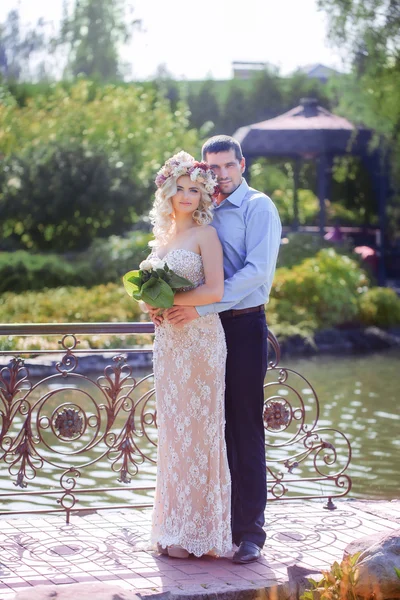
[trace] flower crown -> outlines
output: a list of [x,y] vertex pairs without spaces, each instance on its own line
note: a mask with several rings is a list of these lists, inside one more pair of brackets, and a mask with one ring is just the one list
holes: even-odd
[[155,181],[155,183],[158,188],[162,187],[167,180],[171,177],[177,178],[183,175],[189,175],[192,181],[203,184],[208,194],[212,196],[217,194],[219,190],[216,178],[213,172],[207,163],[197,161],[189,154],[184,151],[180,151],[165,162],[164,166],[158,171]]

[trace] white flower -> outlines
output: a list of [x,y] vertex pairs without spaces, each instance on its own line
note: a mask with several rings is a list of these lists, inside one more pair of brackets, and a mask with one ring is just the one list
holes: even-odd
[[186,175],[187,173],[188,167],[182,164],[180,164],[180,165],[174,168],[173,173],[174,177],[178,178],[183,175]]
[[180,152],[176,154],[171,158],[174,160],[184,163],[188,163],[189,165],[193,164],[195,158],[188,153],[184,151],[180,151]]
[[199,169],[198,167],[194,169],[190,175],[190,177],[192,181],[196,181],[200,174],[200,167]]
[[164,261],[161,259],[156,259],[152,261],[152,265],[154,269],[163,269],[164,267]]
[[152,262],[148,260],[145,260],[141,262],[139,266],[139,269],[143,271],[151,271],[153,270],[153,266]]
[[21,182],[20,178],[16,177],[13,177],[8,180],[8,186],[13,187],[16,189],[20,189],[21,187]]

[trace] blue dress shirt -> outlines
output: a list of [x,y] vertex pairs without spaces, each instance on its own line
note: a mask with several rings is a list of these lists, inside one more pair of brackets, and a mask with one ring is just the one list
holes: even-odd
[[200,316],[212,313],[217,313],[231,309],[240,309],[258,306],[268,302],[277,260],[280,243],[282,227],[277,209],[271,199],[264,194],[248,186],[247,182],[243,179],[241,185],[228,197],[215,207],[212,224],[216,229],[223,248],[224,278],[224,294],[221,302],[195,307]]

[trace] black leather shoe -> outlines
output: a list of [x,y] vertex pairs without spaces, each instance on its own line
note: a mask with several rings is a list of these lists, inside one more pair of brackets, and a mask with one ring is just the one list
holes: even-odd
[[233,562],[237,564],[245,564],[257,561],[261,556],[261,552],[260,547],[256,544],[252,542],[248,541],[242,541],[240,544],[238,549],[233,556]]

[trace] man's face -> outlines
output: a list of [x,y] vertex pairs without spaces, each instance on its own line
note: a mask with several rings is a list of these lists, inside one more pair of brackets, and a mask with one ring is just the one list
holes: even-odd
[[231,150],[214,153],[207,153],[205,159],[217,177],[218,182],[222,195],[227,196],[234,192],[238,188],[242,181],[242,174],[245,168],[245,161],[244,157],[240,162],[236,157],[235,152],[232,148]]

